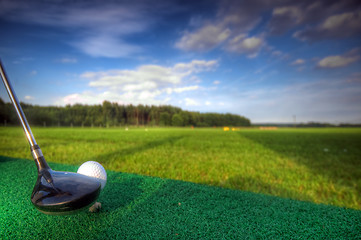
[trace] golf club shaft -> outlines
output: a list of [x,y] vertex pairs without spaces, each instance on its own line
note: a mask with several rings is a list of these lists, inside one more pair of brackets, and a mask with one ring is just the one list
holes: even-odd
[[7,91],[10,98],[16,111],[18,117],[21,123],[26,136],[30,145],[32,155],[39,169],[45,168],[49,167],[48,166],[44,158],[39,146],[37,144],[27,120],[25,115],[20,104],[12,87],[11,84],[8,79],[2,64],[1,59],[0,62],[0,74]]
[[18,117],[22,125],[30,145],[33,146],[37,145],[29,125],[26,118],[25,114],[24,114],[19,102],[10,82],[9,81],[6,74],[1,62],[0,60],[0,73],[4,84],[15,109]]

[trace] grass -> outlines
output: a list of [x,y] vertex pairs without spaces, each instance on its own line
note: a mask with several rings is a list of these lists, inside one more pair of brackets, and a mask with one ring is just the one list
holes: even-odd
[[[263,131],[256,129],[242,129],[238,131],[225,132],[220,129],[156,128],[130,128],[128,132],[121,128],[112,129],[86,128],[34,128],[33,132],[48,162],[65,163],[80,166],[84,161],[94,160],[100,162],[106,169],[111,170],[187,181],[266,194],[270,195],[338,206],[361,210],[361,129],[344,129],[340,128],[320,129],[279,129],[275,131]],[[23,133],[20,128],[2,128],[0,130],[0,155],[32,159]]]

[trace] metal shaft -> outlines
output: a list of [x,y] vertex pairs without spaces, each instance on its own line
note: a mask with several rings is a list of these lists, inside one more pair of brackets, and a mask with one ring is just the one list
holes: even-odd
[[[49,169],[49,167],[44,157],[40,148],[37,144],[31,130],[25,115],[13,89],[8,79],[2,64],[1,59],[0,61],[0,74],[9,96],[12,102],[22,126],[26,136],[30,145],[30,149],[35,162],[37,166],[39,174],[43,169]],[[51,178],[47,178],[48,181],[51,182]]]
[[0,73],[6,89],[13,104],[22,126],[23,126],[24,131],[27,138],[31,147],[33,147],[37,145],[34,137],[32,132],[31,131],[28,121],[27,121],[24,113],[23,110],[20,105],[18,98],[17,98],[14,90],[6,75],[5,71],[2,64],[0,59]]
[[33,147],[37,145],[37,144],[31,130],[25,115],[20,104],[12,87],[10,82],[9,82],[6,74],[1,61],[0,59],[0,74],[9,96],[12,102],[22,126],[29,143],[31,147]]

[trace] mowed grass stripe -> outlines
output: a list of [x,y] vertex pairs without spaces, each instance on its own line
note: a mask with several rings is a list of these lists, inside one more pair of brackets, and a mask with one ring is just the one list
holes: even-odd
[[[130,128],[128,132],[123,128],[106,129],[94,128],[35,128],[34,133],[48,161],[53,162],[71,164],[77,166],[86,161],[93,160],[100,162],[108,170],[118,171],[187,181],[267,194],[282,197],[328,204],[361,210],[361,158],[361,129],[343,129],[339,128],[325,129],[279,129],[275,131],[263,131],[256,129],[242,129],[238,131],[225,132],[220,129],[160,128]],[[20,128],[0,128],[0,155],[31,159],[24,135]]]

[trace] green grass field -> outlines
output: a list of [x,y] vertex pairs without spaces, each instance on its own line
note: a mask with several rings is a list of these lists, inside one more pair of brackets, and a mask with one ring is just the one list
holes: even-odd
[[[85,161],[94,160],[99,162],[108,170],[118,171],[187,181],[247,191],[300,200],[333,205],[361,210],[361,129],[352,128],[348,129],[337,128],[321,129],[280,129],[272,131],[264,131],[256,129],[243,129],[225,132],[221,129],[157,128],[130,128],[128,132],[121,128],[108,129],[92,128],[34,128],[33,132],[48,162],[52,163],[63,163],[79,166]],[[32,159],[23,131],[20,127],[0,127],[0,155],[21,158]]]

